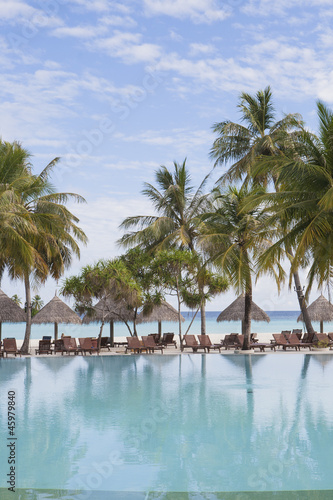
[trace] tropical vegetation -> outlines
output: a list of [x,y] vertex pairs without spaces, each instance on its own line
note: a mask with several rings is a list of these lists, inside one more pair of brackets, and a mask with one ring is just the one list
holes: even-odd
[[21,349],[22,353],[28,353],[29,342],[31,333],[32,304],[31,293],[31,286],[37,287],[50,276],[58,280],[62,275],[64,270],[70,266],[73,255],[80,256],[79,242],[83,243],[87,241],[86,234],[77,226],[78,218],[65,207],[66,201],[73,200],[84,203],[83,197],[73,193],[57,193],[50,181],[52,171],[58,163],[60,158],[56,158],[45,167],[39,175],[32,174],[32,166],[30,162],[31,154],[18,143],[0,142],[0,148],[0,271],[2,275],[6,269],[10,278],[22,280],[25,286],[25,301],[27,305],[26,328],[24,340]]
[[[125,232],[117,243],[127,251],[118,257],[83,267],[80,273],[65,280],[62,289],[63,295],[74,298],[77,311],[93,315],[95,301],[112,301],[131,313],[133,325],[124,316],[130,335],[136,335],[136,319],[139,313],[148,314],[169,295],[175,295],[178,304],[179,334],[182,340],[180,316],[181,307],[185,306],[201,314],[201,333],[205,333],[205,311],[207,302],[230,286],[245,297],[243,329],[245,349],[249,347],[251,324],[252,292],[255,281],[266,272],[275,278],[278,288],[288,274],[290,287],[293,280],[308,333],[314,331],[306,309],[309,292],[316,282],[319,287],[331,286],[333,259],[333,113],[322,101],[317,103],[319,126],[318,136],[308,130],[299,114],[287,114],[278,120],[275,113],[271,89],[267,87],[253,95],[244,92],[239,97],[240,123],[227,120],[212,125],[216,136],[209,155],[214,161],[214,172],[223,169],[216,184],[208,190],[209,174],[196,189],[192,184],[190,172],[185,160],[181,163],[174,162],[172,168],[161,166],[155,171],[155,184],[145,183],[142,193],[152,203],[152,214],[127,217],[120,226]],[[57,157],[38,175],[33,174],[29,153],[20,144],[0,141],[0,275],[6,270],[10,277],[24,281],[27,323],[22,352],[27,352],[30,335],[32,313],[43,307],[38,294],[31,300],[31,287],[44,283],[49,276],[58,279],[71,264],[73,256],[80,256],[79,244],[86,243],[85,233],[77,226],[78,220],[65,206],[69,200],[84,202],[83,198],[73,193],[57,193],[50,182],[50,175],[59,162]],[[308,270],[306,290],[304,294],[299,275],[301,268]],[[100,339],[109,311],[105,307],[101,320]],[[15,294],[12,299],[20,305],[21,299]],[[289,260],[289,273],[284,272]]]

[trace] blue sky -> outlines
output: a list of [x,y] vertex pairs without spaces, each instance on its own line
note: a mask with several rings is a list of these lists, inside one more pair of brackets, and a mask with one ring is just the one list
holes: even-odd
[[[154,182],[154,172],[161,164],[171,167],[173,161],[182,162],[186,156],[194,186],[213,168],[208,154],[214,138],[211,129],[213,123],[228,119],[239,121],[237,102],[240,91],[254,93],[268,85],[272,86],[277,118],[288,112],[300,112],[311,130],[317,131],[315,103],[318,98],[333,105],[333,6],[331,0],[228,0],[124,0],[120,3],[107,0],[0,0],[0,63],[2,69],[0,87],[0,134],[5,141],[19,140],[33,155],[33,163],[36,173],[57,155],[63,158],[52,179],[57,190],[77,192],[86,198],[88,204],[71,207],[89,238],[88,246],[82,249],[81,262],[75,262],[68,274],[78,273],[81,265],[117,255],[121,252],[114,242],[121,236],[118,226],[125,216],[153,213],[149,203],[140,193],[144,182]],[[292,291],[277,297],[275,284],[262,277],[254,292],[254,300],[265,309],[297,309],[297,302]],[[5,277],[1,286],[6,293],[23,295],[23,285],[10,283]],[[231,291],[210,304],[209,309],[222,309],[235,297]],[[40,292],[45,302],[53,296],[57,284],[50,281]],[[222,174],[219,168],[213,174],[211,184]]]

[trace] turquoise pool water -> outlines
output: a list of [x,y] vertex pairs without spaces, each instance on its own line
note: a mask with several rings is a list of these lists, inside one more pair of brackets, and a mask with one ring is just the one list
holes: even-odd
[[[162,356],[158,355],[21,359],[0,359],[0,499],[40,500],[55,498],[84,500],[129,499],[223,499],[227,500],[278,499],[333,499],[332,450],[333,430],[333,355],[279,353],[260,356],[226,355],[202,355]],[[16,493],[8,492],[6,483],[8,468],[7,392],[16,391]]]

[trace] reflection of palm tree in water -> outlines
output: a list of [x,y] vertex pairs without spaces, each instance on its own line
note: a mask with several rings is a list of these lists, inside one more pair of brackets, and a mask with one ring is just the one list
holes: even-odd
[[[331,426],[326,417],[324,412],[318,412],[318,417],[310,407],[311,401],[306,398],[305,393],[307,386],[306,382],[310,363],[310,359],[313,360],[313,355],[304,355],[304,360],[298,387],[296,391],[297,395],[292,425],[288,428],[288,422],[285,423],[285,431],[283,434],[283,439],[285,443],[285,448],[281,455],[281,459],[284,469],[284,474],[289,476],[292,479],[298,476],[302,481],[302,489],[314,489],[313,484],[316,480],[321,487],[321,479],[330,478],[331,474],[330,466],[324,458],[325,451],[332,440],[332,431]],[[309,436],[312,432],[313,436]]]
[[18,457],[18,470],[22,471],[18,477],[18,486],[22,486],[32,488],[36,491],[40,489],[64,489],[73,472],[72,467],[79,455],[84,454],[84,450],[76,451],[76,444],[80,433],[76,428],[75,423],[72,419],[73,415],[67,411],[68,407],[63,405],[65,400],[61,400],[59,408],[59,400],[53,405],[50,396],[45,400],[41,398],[31,398],[31,394],[40,395],[40,380],[47,381],[47,375],[54,377],[54,371],[49,375],[39,362],[39,369],[35,371],[32,365],[36,360],[25,358],[24,394],[18,396],[23,398],[23,414],[17,414],[17,433],[19,449]]

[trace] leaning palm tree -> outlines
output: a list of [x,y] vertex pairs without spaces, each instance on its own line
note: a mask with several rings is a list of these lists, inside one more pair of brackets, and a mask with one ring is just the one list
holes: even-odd
[[[296,249],[292,265],[292,272],[296,271],[301,266],[309,265],[307,295],[316,280],[320,287],[331,284],[333,265],[333,144],[333,112],[319,101],[317,105],[320,126],[318,137],[304,128],[294,144],[294,154],[282,154],[279,161],[278,173],[281,184],[284,188],[280,193],[272,194],[270,198],[275,210],[274,218],[283,216],[290,224],[288,233],[281,238],[267,254],[268,258],[283,245],[288,246],[294,245]],[[269,168],[268,161],[262,161],[258,169],[263,170]]]
[[[245,314],[241,332],[244,336],[244,344],[243,349],[249,349],[250,341],[253,279],[261,274],[257,264],[259,257],[271,243],[274,232],[265,229],[265,221],[269,216],[265,206],[258,206],[250,209],[246,208],[249,198],[254,199],[263,194],[263,188],[243,185],[240,189],[230,186],[226,191],[216,190],[214,194],[214,211],[203,216],[203,234],[200,239],[201,244],[210,255],[213,262],[223,271],[238,294],[244,293],[245,297]],[[267,270],[276,280],[278,288],[284,277],[284,271],[278,262],[274,259]]]
[[[275,121],[274,109],[271,90],[269,86],[265,90],[260,90],[253,96],[243,92],[240,97],[240,102],[238,106],[242,114],[242,120],[246,126],[228,121],[215,124],[212,129],[220,136],[214,141],[210,156],[215,160],[215,165],[222,165],[230,161],[234,162],[227,171],[219,180],[223,183],[233,181],[242,180],[246,183],[252,181],[265,186],[271,183],[277,193],[281,187],[281,181],[278,167],[281,155],[294,151],[294,145],[299,139],[303,123],[300,114],[288,114],[279,121]],[[306,327],[309,333],[314,331],[307,311],[300,280],[298,270],[292,265],[295,288]],[[284,253],[293,264],[293,241],[287,245]],[[258,158],[267,160],[266,169],[257,169]],[[286,222],[282,216],[281,220],[275,220],[275,224],[286,230]]]
[[30,154],[15,142],[15,148],[0,148],[0,168],[1,166],[1,153],[9,150],[8,159],[2,163],[4,167],[0,172],[0,192],[7,193],[11,201],[9,213],[0,210],[0,271],[7,269],[11,279],[23,279],[25,286],[27,309],[27,319],[25,336],[21,350],[27,354],[31,331],[31,284],[37,284],[44,283],[49,275],[58,280],[71,262],[73,254],[80,256],[78,241],[85,243],[87,238],[84,233],[77,225],[78,219],[66,208],[65,203],[71,199],[80,202],[85,201],[81,196],[71,193],[56,193],[49,180],[52,170],[57,163],[58,159],[53,160],[39,175],[32,175],[29,160]]
[[[207,199],[203,192],[208,176],[203,180],[196,192],[191,184],[190,176],[186,166],[186,160],[181,164],[174,162],[174,172],[169,171],[165,166],[161,166],[156,172],[157,187],[145,182],[143,194],[150,199],[157,214],[153,216],[139,216],[129,217],[124,220],[120,227],[126,230],[132,228],[137,230],[125,234],[118,242],[124,247],[137,246],[147,249],[162,250],[170,248],[188,249],[199,257],[199,251],[196,244],[200,231],[200,217],[207,209],[208,204]],[[203,289],[201,293],[203,298],[201,306],[201,331],[205,334],[205,302]]]

